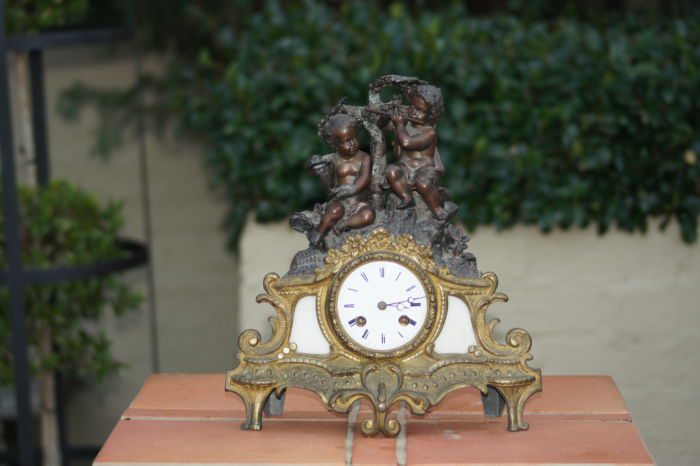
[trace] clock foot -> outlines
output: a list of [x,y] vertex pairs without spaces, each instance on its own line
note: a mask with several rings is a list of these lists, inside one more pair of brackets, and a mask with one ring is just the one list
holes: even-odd
[[263,412],[266,400],[270,397],[274,390],[275,386],[267,386],[263,387],[255,386],[240,386],[234,391],[241,396],[244,402],[246,410],[246,421],[241,426],[241,430],[248,430],[259,431],[263,427],[262,422]]
[[524,406],[528,398],[533,394],[541,389],[540,384],[529,384],[525,385],[493,385],[503,397],[507,406],[508,420],[508,431],[515,432],[522,430],[528,430],[529,426],[523,419]]

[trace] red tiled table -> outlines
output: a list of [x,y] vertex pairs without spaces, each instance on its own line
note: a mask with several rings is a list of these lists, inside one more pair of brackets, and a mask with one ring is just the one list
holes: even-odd
[[244,407],[237,395],[224,391],[225,374],[177,375],[151,375],[141,390],[119,421],[93,464],[100,466],[137,465],[235,465],[262,464],[347,465],[394,465],[398,464],[443,466],[487,464],[528,465],[653,465],[653,461],[643,443],[620,394],[611,378],[604,376],[544,376],[543,392],[534,395],[526,405],[525,418],[530,425],[529,431],[508,433],[506,417],[484,418],[479,393],[475,388],[453,392],[431,413],[423,417],[406,415],[405,434],[396,439],[362,437],[359,428],[360,421],[366,416],[366,409],[361,409],[356,423],[349,431],[347,416],[329,412],[313,393],[296,389],[287,391],[283,417],[265,417],[263,430],[258,432],[239,430],[244,417]]

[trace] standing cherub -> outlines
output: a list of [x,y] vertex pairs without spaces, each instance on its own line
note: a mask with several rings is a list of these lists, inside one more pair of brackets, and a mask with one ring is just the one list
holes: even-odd
[[375,218],[375,211],[368,202],[372,168],[372,159],[368,154],[360,150],[358,141],[359,123],[355,118],[345,114],[336,114],[327,118],[321,123],[320,132],[323,138],[335,151],[329,154],[312,156],[307,165],[321,180],[330,193],[329,201],[323,206],[320,222],[309,234],[309,242],[318,248],[331,227],[336,235],[348,229],[357,229],[371,224]]
[[437,133],[435,127],[437,122],[444,112],[443,96],[439,88],[427,83],[409,87],[404,91],[410,103],[406,118],[398,111],[393,112],[391,116],[395,133],[394,150],[397,162],[387,166],[386,177],[391,189],[401,199],[396,209],[404,209],[415,206],[412,190],[417,191],[430,209],[436,219],[443,221],[450,215],[444,207],[442,195],[438,187],[438,181],[445,171],[437,149]]

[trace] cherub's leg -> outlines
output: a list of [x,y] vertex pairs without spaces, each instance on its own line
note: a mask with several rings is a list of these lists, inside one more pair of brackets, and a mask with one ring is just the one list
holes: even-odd
[[337,201],[330,201],[326,206],[325,210],[321,218],[319,225],[313,233],[311,243],[316,246],[318,246],[327,233],[329,229],[339,221],[343,217],[345,210],[342,204]]
[[441,196],[438,189],[431,181],[424,179],[417,179],[415,182],[416,189],[419,193],[438,220],[446,220],[448,215],[444,208],[442,206]]
[[[358,229],[373,223],[376,215],[374,209],[368,206],[363,206],[353,215],[347,218],[345,222],[339,221],[333,229],[336,234],[340,234],[343,230],[352,229]],[[343,222],[342,229],[340,227]]]
[[397,209],[402,210],[415,205],[410,189],[401,169],[398,165],[392,164],[386,167],[386,178],[395,194],[401,199],[400,204],[396,206]]

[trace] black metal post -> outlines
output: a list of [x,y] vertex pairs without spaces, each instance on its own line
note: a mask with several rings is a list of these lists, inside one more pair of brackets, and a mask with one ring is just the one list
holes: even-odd
[[[146,133],[145,104],[143,84],[143,78],[140,42],[137,38],[134,42],[134,49],[133,60],[138,93],[137,131],[139,144],[140,184],[142,197],[144,236],[150,250],[152,250],[154,241],[152,231],[150,192],[149,179],[150,179],[147,152]],[[153,373],[160,373],[160,368],[159,344],[157,322],[157,300],[155,286],[155,274],[153,261],[149,260],[147,264],[148,279],[149,315],[149,328],[151,340],[151,364]],[[138,18],[134,3],[132,3],[130,13],[132,30],[138,30]]]
[[500,417],[503,412],[505,404],[505,400],[496,389],[491,386],[488,386],[488,393],[485,395],[482,394],[482,400],[484,411],[485,417]]
[[9,301],[11,314],[11,328],[14,368],[14,379],[17,410],[17,419],[19,446],[19,461],[22,466],[34,466],[33,436],[32,431],[32,417],[30,399],[30,385],[25,314],[24,289],[20,236],[20,220],[18,202],[10,105],[7,57],[7,41],[5,29],[5,1],[0,0],[0,150],[2,173],[3,206],[5,219],[6,251],[8,270]]
[[50,169],[48,149],[48,144],[47,121],[45,109],[45,94],[43,60],[43,54],[41,50],[33,49],[29,51],[29,63],[31,90],[32,124],[33,129],[35,153],[35,158],[37,170],[37,180],[40,186],[45,186],[48,182],[50,178]]

